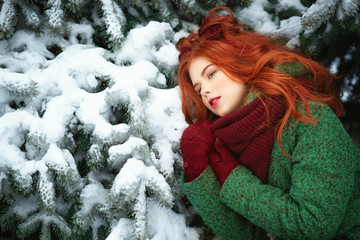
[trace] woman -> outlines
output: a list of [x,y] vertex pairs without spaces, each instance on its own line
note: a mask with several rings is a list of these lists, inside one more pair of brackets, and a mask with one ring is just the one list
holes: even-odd
[[[191,125],[185,130],[181,139],[180,146],[184,162],[184,178],[179,182],[188,198],[197,211],[216,234],[225,239],[264,239],[270,234],[278,239],[360,239],[360,152],[349,136],[336,116],[341,114],[342,106],[334,91],[333,83],[334,77],[319,63],[288,50],[274,43],[266,37],[256,33],[243,30],[243,26],[238,24],[230,9],[224,7],[213,9],[203,23],[199,31],[179,40],[176,46],[180,53],[178,79],[181,92],[183,110],[186,119]],[[225,10],[230,14],[224,15],[217,14],[217,10]]]

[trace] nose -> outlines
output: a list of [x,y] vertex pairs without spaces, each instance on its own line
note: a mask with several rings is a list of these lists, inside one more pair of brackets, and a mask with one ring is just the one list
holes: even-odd
[[211,87],[208,81],[204,81],[202,82],[201,91],[201,95],[207,96],[207,95],[211,93]]

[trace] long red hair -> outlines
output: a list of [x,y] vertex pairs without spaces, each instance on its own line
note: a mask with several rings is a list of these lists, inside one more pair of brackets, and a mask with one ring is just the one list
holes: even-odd
[[[251,90],[255,90],[267,96],[283,96],[286,106],[286,111],[279,124],[277,130],[277,139],[281,149],[281,134],[287,121],[291,116],[300,121],[312,123],[316,122],[309,112],[309,101],[318,101],[328,104],[333,110],[338,117],[342,112],[342,104],[337,96],[334,84],[335,77],[323,66],[317,62],[311,59],[289,50],[273,41],[270,37],[250,31],[243,30],[244,25],[238,24],[237,20],[230,9],[226,7],[218,7],[211,10],[207,18],[203,23],[201,29],[206,29],[214,25],[219,25],[221,29],[222,37],[228,41],[208,40],[204,37],[200,37],[197,33],[191,33],[188,37],[180,39],[176,44],[176,48],[180,51],[187,52],[182,54],[179,65],[178,74],[178,82],[180,89],[182,100],[182,107],[187,123],[193,123],[204,119],[210,120],[214,117],[213,113],[205,107],[200,96],[198,96],[193,87],[189,74],[189,68],[192,60],[199,56],[205,57],[221,69],[236,81],[240,81],[248,85]],[[276,70],[273,67],[283,63],[294,63],[299,62],[311,72],[314,89],[307,88],[293,77]],[[303,102],[305,107],[306,113],[299,112],[297,108],[299,101]],[[224,10],[230,13],[227,15],[221,15],[216,12],[220,10]],[[246,46],[245,48],[233,47],[235,46]]]

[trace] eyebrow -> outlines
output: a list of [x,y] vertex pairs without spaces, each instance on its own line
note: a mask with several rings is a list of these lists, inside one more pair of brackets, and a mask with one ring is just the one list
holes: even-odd
[[203,70],[202,69],[201,76],[203,76],[207,68],[215,64],[210,63],[212,64],[208,64]]

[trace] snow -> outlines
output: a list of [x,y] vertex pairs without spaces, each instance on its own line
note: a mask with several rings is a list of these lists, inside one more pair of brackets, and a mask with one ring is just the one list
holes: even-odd
[[[127,52],[120,51],[112,54],[101,48],[94,47],[88,37],[93,35],[93,29],[80,24],[70,24],[70,36],[68,41],[43,35],[39,38],[19,30],[9,42],[0,41],[0,47],[5,50],[9,45],[12,51],[4,51],[0,58],[0,62],[5,67],[0,69],[0,85],[2,86],[1,103],[4,107],[0,121],[0,149],[2,153],[0,164],[0,169],[11,169],[17,171],[16,180],[26,188],[31,188],[33,173],[40,172],[39,188],[42,202],[49,208],[55,207],[55,196],[53,179],[49,175],[49,168],[65,175],[70,169],[77,171],[75,161],[67,149],[62,149],[62,142],[71,124],[80,121],[85,131],[92,134],[94,140],[113,145],[109,150],[110,160],[113,155],[122,155],[125,165],[114,182],[112,191],[123,191],[129,200],[137,196],[136,187],[129,192],[127,188],[139,184],[153,189],[165,205],[172,206],[174,200],[169,185],[159,171],[172,173],[173,156],[172,146],[178,144],[181,132],[186,125],[181,112],[178,89],[158,89],[167,87],[166,78],[153,62],[167,68],[176,66],[178,53],[171,41],[172,29],[168,23],[151,22],[145,27],[139,27],[131,31],[125,44],[129,45]],[[150,123],[147,132],[160,147],[150,148],[147,142],[142,138],[128,135],[133,127],[139,126],[123,123],[113,124],[109,122],[111,106],[116,107],[120,105],[127,105],[134,108],[136,113]],[[107,191],[98,183],[92,183],[85,186],[81,195],[84,204],[80,211],[87,215],[95,205],[106,202]],[[14,93],[8,93],[3,89],[18,89],[20,98],[27,102],[24,107],[17,109],[8,108],[7,103],[13,100]],[[98,79],[105,77],[110,80],[110,87],[101,91],[97,90],[100,83]],[[48,49],[56,43],[63,51],[56,57]],[[124,66],[119,63],[126,57],[131,57],[133,65]],[[154,32],[153,36],[145,41],[137,41],[150,33]],[[25,144],[30,152],[24,153],[20,149]],[[109,60],[113,56],[119,64],[113,64]],[[78,34],[84,41],[79,45]],[[153,44],[157,44],[158,48],[149,48]],[[33,89],[33,95],[29,89]],[[155,148],[159,151],[154,153]],[[25,137],[29,138],[26,142]]]
[[131,233],[130,231],[132,227],[132,221],[129,219],[125,218],[121,218],[117,224],[112,230],[112,231],[106,239],[107,240],[116,240],[120,239],[124,240],[128,240],[132,239],[131,237]]
[[21,196],[17,196],[15,199],[16,203],[17,203],[15,207],[12,209],[16,215],[17,215],[24,219],[28,217],[31,213],[35,212],[38,208],[38,206],[36,198],[34,196],[28,197],[30,198],[25,198]]
[[360,5],[360,4],[358,1],[348,0],[342,0],[339,5],[340,5],[337,10],[336,15],[339,20],[344,20],[345,17],[354,15],[358,12]]
[[296,36],[302,31],[301,22],[301,17],[295,16],[293,16],[280,22],[280,29],[276,31],[278,32],[289,36]]
[[[84,44],[93,44],[93,41],[92,37],[95,31],[94,30],[90,25],[86,23],[80,24],[73,23],[69,23],[68,26],[68,28],[70,32],[70,36],[69,40],[71,44],[77,44],[79,43]],[[81,41],[78,40],[78,37],[80,37]]]
[[[173,34],[173,31],[169,23],[163,23],[152,21],[150,21],[145,28],[139,26],[131,30],[118,53],[116,57],[116,64],[121,65],[125,62],[135,63],[141,60],[146,60],[151,61],[155,60],[162,62],[166,61],[170,61],[170,63],[176,64],[178,53],[173,44],[169,41]],[[171,60],[164,60],[165,56],[158,54],[162,48],[158,49],[155,47],[160,46],[166,46],[168,45],[173,45],[166,48],[166,49],[171,50],[167,54],[167,59],[173,59]]]
[[170,210],[160,206],[150,199],[147,204],[148,204],[150,210],[148,214],[149,222],[149,229],[151,229],[149,233],[151,239],[154,240],[172,239],[173,240],[184,240],[182,239],[192,240],[199,239],[199,233],[194,229],[186,228],[184,215],[177,214]]
[[30,124],[34,122],[35,118],[26,112],[24,111],[18,111],[14,112],[9,112],[3,115],[0,119],[0,152],[2,153],[0,156],[0,169],[4,167],[9,166],[13,169],[17,169],[22,168],[22,164],[25,159],[25,154],[19,148],[22,144],[24,140],[24,136],[22,133],[28,129],[26,125]]
[[122,168],[120,172],[115,179],[112,187],[110,191],[113,196],[122,195],[125,201],[128,202],[134,201],[138,196],[138,188],[143,185],[155,192],[159,192],[159,194],[165,202],[163,203],[169,205],[173,205],[173,197],[169,186],[166,182],[163,176],[157,171],[155,167],[151,166],[145,166],[143,162],[134,158],[130,158]]
[[5,30],[10,30],[11,26],[11,23],[16,13],[15,8],[11,0],[5,0],[1,8],[0,19],[0,28],[5,32],[7,31]]
[[45,11],[49,19],[49,23],[52,28],[54,29],[58,29],[62,27],[64,17],[64,13],[62,9],[61,8],[61,4],[62,4],[61,0],[49,0],[49,6],[51,6],[50,8]]
[[309,7],[303,15],[302,18],[302,24],[303,24],[305,28],[314,29],[318,28],[322,23],[327,21],[332,15],[332,14],[336,11],[339,0],[317,0],[314,4]]
[[279,3],[279,9],[283,9],[290,8],[290,7],[294,8],[298,10],[302,13],[308,9],[304,6],[302,4],[300,0],[280,0]]
[[[156,240],[170,239],[175,240],[196,240],[200,237],[198,232],[194,229],[186,227],[184,215],[178,214],[168,209],[158,205],[154,200],[148,198],[147,204],[149,211],[148,215],[149,227],[149,239]],[[112,233],[105,239],[107,240],[130,239],[131,234],[130,230],[132,225],[132,220],[124,218],[122,218],[113,229]]]
[[329,71],[333,74],[335,75],[338,74],[338,67],[341,61],[342,60],[338,57],[336,58],[335,58],[333,62],[331,64]]
[[5,72],[1,74],[0,83],[0,85],[5,86],[9,86],[8,88],[9,90],[14,89],[22,88],[26,89],[30,87],[31,87],[31,80],[27,75],[19,73]]
[[[187,126],[181,108],[181,102],[179,101],[180,95],[178,87],[172,89],[162,90],[151,87],[149,95],[152,96],[149,101],[145,102],[145,110],[151,135],[155,136],[156,141],[154,142],[153,147],[158,152],[160,156],[159,160],[161,171],[170,176],[173,174],[173,166],[175,162],[176,156],[172,149],[179,149],[178,143],[182,132]],[[168,118],[168,121],[163,120]]]
[[121,31],[121,27],[124,23],[125,22],[125,18],[123,13],[121,9],[115,2],[108,0],[101,0],[102,4],[102,9],[104,13],[103,15],[104,21],[107,27],[107,32],[108,32],[110,36],[110,40],[115,41],[121,41],[124,37],[122,32]]
[[276,24],[272,21],[271,22],[271,17],[269,13],[268,13],[264,10],[264,6],[267,4],[267,0],[260,0],[256,1],[253,1],[250,6],[241,10],[238,15],[238,19],[239,23],[245,23],[250,26],[256,31],[261,33],[268,34],[274,32],[277,28]]
[[39,17],[36,13],[32,11],[27,7],[20,6],[22,7],[22,13],[23,13],[27,23],[28,24],[32,26],[38,27],[41,23],[41,21]]
[[110,147],[109,152],[110,157],[109,158],[109,162],[117,161],[125,161],[130,158],[132,157],[136,157],[138,159],[145,159],[146,155],[149,151],[149,149],[146,141],[140,138],[135,137],[131,136],[125,143]]
[[[80,123],[83,129],[93,137],[92,149],[96,146],[98,152],[105,143],[109,145],[109,163],[122,161],[123,166],[114,181],[111,189],[107,189],[98,181],[93,180],[83,186],[81,193],[82,205],[77,216],[88,216],[96,206],[106,206],[109,194],[124,196],[125,201],[138,200],[134,210],[151,213],[151,222],[146,219],[156,240],[164,233],[159,233],[160,216],[153,213],[159,210],[183,222],[175,230],[182,236],[193,236],[189,239],[196,239],[197,235],[196,231],[186,226],[184,215],[177,215],[170,210],[174,203],[174,196],[165,177],[173,177],[173,167],[175,160],[179,158],[177,151],[181,133],[187,125],[182,114],[178,87],[167,89],[166,76],[158,69],[170,69],[176,66],[178,54],[172,41],[173,31],[168,23],[151,22],[146,26],[139,26],[130,32],[121,50],[111,53],[101,48],[95,47],[90,39],[94,30],[84,24],[72,24],[68,25],[70,36],[68,40],[42,35],[38,38],[32,35],[19,30],[8,42],[0,41],[0,48],[6,49],[0,57],[0,62],[5,67],[0,69],[1,101],[2,107],[0,121],[0,149],[3,154],[0,158],[0,169],[10,169],[16,172],[15,179],[28,192],[33,184],[32,174],[38,172],[40,177],[38,185],[42,204],[48,209],[55,209],[57,202],[54,181],[49,169],[64,177],[71,173],[74,181],[80,178],[74,158],[68,149],[64,149],[64,139],[71,137],[68,131],[72,125]],[[132,121],[128,123],[109,123],[112,117],[111,108],[124,105],[129,107]],[[14,88],[19,92],[17,102],[26,101],[25,105],[18,109],[10,108],[8,103],[14,100]],[[147,188],[152,191],[157,202],[161,203],[163,207],[147,203]],[[137,214],[137,221],[131,224],[141,228],[145,215]],[[62,52],[56,56],[48,49],[54,45],[61,48]],[[109,87],[99,90],[100,79],[107,79]],[[103,222],[95,217],[92,226],[100,226]],[[17,205],[21,209],[28,201],[24,200]],[[132,60],[130,65],[122,65],[128,59]],[[27,212],[22,213],[24,217],[32,213],[31,209]],[[25,144],[27,152],[20,150]],[[151,144],[143,138],[152,139]],[[120,234],[122,230],[113,229]],[[115,64],[109,61],[115,59]],[[122,218],[119,223],[125,223]],[[142,131],[145,136],[138,133]],[[143,201],[138,201],[142,196]]]
[[133,75],[137,74],[138,77],[148,82],[149,85],[155,87],[162,88],[166,87],[166,79],[164,75],[160,73],[158,69],[154,64],[149,61],[144,60],[140,60],[131,66],[127,69],[129,73],[129,74]]
[[83,215],[89,214],[94,207],[94,206],[104,204],[102,203],[106,202],[106,198],[108,194],[108,190],[104,189],[104,187],[99,183],[94,182],[85,186],[82,191],[80,196],[82,200],[83,204],[83,205],[80,211],[80,214],[85,214]]
[[[290,38],[290,39],[286,45],[291,48],[293,48],[300,45],[299,35],[303,30],[301,23],[301,17],[295,16],[289,17],[291,18],[281,20],[278,25],[272,20],[270,14],[263,9],[269,4],[267,0],[257,0],[252,2],[249,7],[242,9],[238,12],[238,20],[240,23],[248,25],[256,31],[270,36],[277,36],[280,34]],[[301,0],[280,0],[276,7],[278,11],[287,9],[291,7],[299,11],[299,13],[303,13],[307,11],[308,8],[304,7],[300,1]]]

